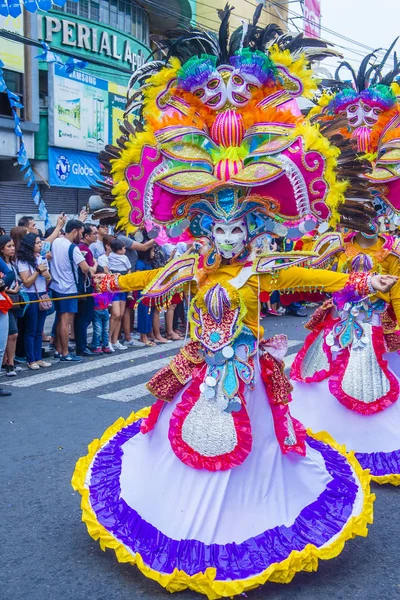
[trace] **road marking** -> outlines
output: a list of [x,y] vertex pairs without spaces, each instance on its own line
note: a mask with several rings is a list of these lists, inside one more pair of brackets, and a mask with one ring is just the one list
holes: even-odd
[[107,400],[110,400],[122,402],[130,402],[139,398],[143,398],[150,395],[152,399],[150,403],[154,402],[154,397],[150,393],[145,386],[147,384],[140,384],[135,386],[122,389],[117,392],[113,392],[108,394],[100,395],[99,398]]
[[[152,347],[147,347],[130,352],[126,351],[110,356],[105,357],[91,361],[79,363],[55,370],[49,369],[45,371],[41,371],[40,374],[29,376],[9,384],[14,387],[30,387],[33,385],[40,384],[75,375],[80,375],[98,369],[104,369],[110,366],[130,360],[162,353],[183,346],[182,342],[178,343]],[[169,358],[173,357],[172,353]]]
[[[122,402],[131,402],[140,398],[144,398],[147,396],[151,396],[153,403],[154,399],[146,387],[146,383],[142,383],[135,386],[132,386],[109,393],[97,396],[102,399],[115,401]],[[285,357],[284,361],[285,365],[285,369],[290,368],[297,354],[296,352]],[[298,342],[292,344],[292,346],[297,345]]]
[[133,377],[158,370],[169,363],[172,357],[171,356],[151,361],[117,371],[112,373],[108,372],[106,374],[75,382],[69,383],[63,386],[49,388],[48,391],[57,392],[68,394],[76,394],[96,388],[105,385],[109,385],[116,382],[127,379],[129,377]]

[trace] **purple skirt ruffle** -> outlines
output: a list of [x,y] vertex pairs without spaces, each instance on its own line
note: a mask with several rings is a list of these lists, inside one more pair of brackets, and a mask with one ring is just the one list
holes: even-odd
[[[303,509],[291,526],[277,526],[241,543],[217,544],[206,544],[194,539],[176,540],[167,536],[145,520],[121,498],[120,478],[122,465],[123,444],[140,432],[140,420],[122,430],[99,451],[92,466],[89,486],[91,506],[100,524],[104,527],[133,553],[139,552],[145,564],[156,571],[169,574],[175,569],[182,570],[190,576],[212,567],[216,569],[216,579],[223,580],[248,578],[265,570],[273,563],[279,563],[287,559],[293,550],[301,551],[309,544],[321,547],[342,530],[352,514],[357,495],[358,487],[351,467],[345,458],[327,444],[308,437],[307,444],[322,455],[327,470],[332,478],[317,500]],[[169,498],[160,498],[160,502],[166,502]]]

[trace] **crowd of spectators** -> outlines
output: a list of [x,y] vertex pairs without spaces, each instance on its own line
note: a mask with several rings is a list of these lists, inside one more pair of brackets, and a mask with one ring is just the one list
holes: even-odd
[[[53,363],[43,358],[43,347],[46,342],[55,358],[67,363],[78,363],[85,357],[122,351],[132,346],[153,346],[181,339],[184,332],[185,314],[182,297],[178,294],[165,312],[164,331],[162,330],[159,310],[146,304],[145,299],[137,305],[141,292],[94,295],[93,276],[97,273],[128,273],[163,266],[173,254],[186,251],[186,244],[159,246],[143,232],[140,241],[120,230],[111,235],[107,225],[86,223],[87,213],[83,210],[79,218],[68,220],[61,214],[55,226],[42,233],[31,216],[22,217],[10,233],[0,231],[0,358],[6,377],[15,377],[22,364],[35,371],[51,367]],[[48,323],[48,327],[52,326],[51,335],[44,334],[46,320],[51,317],[53,321]],[[1,390],[0,395],[9,395],[5,390]]]

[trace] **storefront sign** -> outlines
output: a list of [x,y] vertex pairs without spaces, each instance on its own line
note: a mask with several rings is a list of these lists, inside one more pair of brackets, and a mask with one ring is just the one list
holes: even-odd
[[40,39],[43,39],[53,47],[63,48],[70,53],[73,48],[80,50],[86,55],[96,55],[108,62],[118,63],[122,66],[134,70],[143,64],[146,55],[148,51],[146,47],[132,37],[106,29],[85,20],[79,21],[70,16],[66,18],[59,18],[55,16],[39,14],[39,29],[42,33]]
[[304,34],[309,37],[319,38],[321,33],[320,27],[321,11],[320,0],[305,0],[304,7]]
[[51,186],[89,189],[91,185],[95,185],[100,178],[100,166],[97,155],[86,152],[75,151],[64,149],[58,149],[49,147],[49,160],[48,164],[49,172],[49,182]]
[[103,149],[106,144],[114,143],[119,134],[119,124],[123,118],[123,114],[125,103],[124,88],[86,72],[77,70],[68,75],[62,65],[56,64],[49,69],[49,90],[52,100],[49,106],[49,143],[54,146],[77,149],[92,152],[97,152]]
[[[12,42],[4,38],[0,37],[0,57],[4,64],[4,68],[15,72],[24,73],[24,46],[22,43]],[[9,16],[5,17],[0,15],[0,29],[1,29],[24,36],[24,28],[23,13],[19,17],[15,18]]]

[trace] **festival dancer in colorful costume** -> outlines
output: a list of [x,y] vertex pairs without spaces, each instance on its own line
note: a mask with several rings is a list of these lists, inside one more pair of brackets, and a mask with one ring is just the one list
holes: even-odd
[[[188,60],[181,67],[172,53],[168,64],[145,80],[144,127],[129,135],[127,123],[119,150],[108,148],[111,176],[116,184],[111,195],[126,226],[138,225],[149,218],[170,227],[174,234],[188,227],[192,237],[207,240],[210,249],[200,270],[196,254],[186,254],[159,270],[122,275],[97,276],[100,291],[143,289],[143,297],[164,304],[176,291],[185,288],[190,299],[190,341],[147,385],[157,399],[154,405],[117,422],[89,446],[89,454],[78,461],[72,485],[82,494],[83,518],[90,534],[105,548],[113,548],[119,561],[136,564],[143,573],[172,592],[189,588],[213,598],[233,596],[269,581],[289,583],[297,571],[317,568],[318,559],[331,559],[340,553],[346,540],[367,533],[366,524],[371,521],[373,497],[369,493],[369,475],[327,435],[311,435],[289,414],[290,385],[284,373],[285,336],[264,340],[259,321],[259,292],[275,289],[324,289],[336,293],[335,300],[357,301],[375,288],[386,292],[394,281],[365,273],[348,275],[304,268],[311,257],[308,253],[272,253],[252,258],[251,243],[257,236],[294,222],[298,223],[330,214],[340,202],[345,185],[335,178],[337,153],[316,129],[299,121],[288,123],[286,113],[276,108],[256,110],[251,98],[255,92],[258,105],[268,93],[284,96],[286,79],[278,77],[279,66],[253,44],[254,73],[248,78],[252,57],[246,46],[230,56],[227,44],[227,9],[218,43],[202,32],[191,32],[171,46],[173,52],[199,44],[213,59]],[[255,118],[232,103],[246,96]],[[295,59],[277,47],[271,53],[293,66]],[[235,97],[229,77],[244,88]],[[262,35],[254,25],[248,43]],[[247,42],[242,31],[231,37]]]
[[[316,311],[306,327],[312,330],[292,365],[291,377],[294,382],[293,414],[313,430],[328,430],[336,440],[355,452],[361,466],[370,469],[374,481],[400,485],[400,417],[399,390],[400,361],[398,353],[400,346],[400,285],[396,284],[387,297],[368,295],[356,304],[334,305],[333,300],[328,300]],[[378,273],[399,276],[400,267],[400,241],[388,234],[379,233],[379,219],[374,214],[373,197],[369,197],[370,202],[359,202],[358,220],[353,198],[350,211],[346,211],[346,202],[340,209],[344,218],[341,223],[356,230],[344,236],[338,233],[327,233],[318,240],[313,249],[322,256],[312,262],[314,266],[323,267],[344,273]],[[367,200],[369,192],[366,187],[364,191]]]

